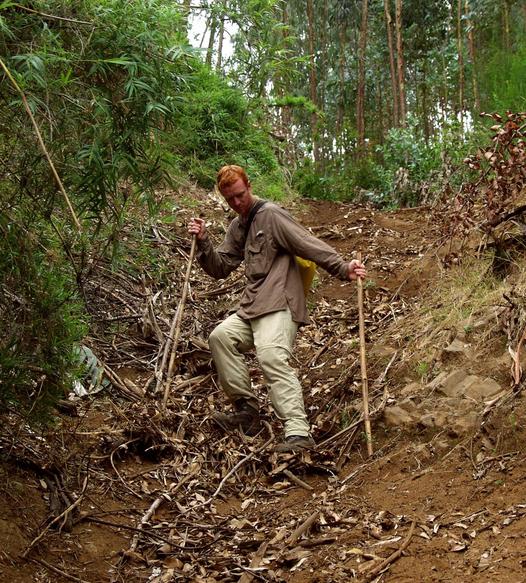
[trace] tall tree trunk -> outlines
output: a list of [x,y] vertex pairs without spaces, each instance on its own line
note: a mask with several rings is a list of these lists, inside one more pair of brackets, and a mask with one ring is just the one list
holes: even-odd
[[210,33],[209,40],[206,57],[206,63],[211,69],[212,65],[213,50],[215,41],[215,37],[217,29],[217,21],[215,17],[211,15],[210,20]]
[[457,47],[459,71],[459,111],[461,127],[461,131],[463,130],[464,118],[464,72],[462,32],[462,0],[457,0]]
[[224,16],[222,16],[220,22],[219,31],[218,46],[216,66],[216,73],[220,73],[222,69],[223,46],[224,36]]
[[511,47],[510,36],[510,5],[509,0],[503,0],[503,37],[504,43],[503,43],[505,50],[509,51]]
[[385,140],[385,120],[384,111],[385,103],[384,105],[383,87],[382,78],[380,73],[377,80],[377,103],[378,125],[378,141],[379,145],[383,145]]
[[442,126],[444,127],[448,118],[449,100],[448,75],[448,67],[445,56],[442,54],[442,62],[443,84],[443,93],[442,100],[443,98],[442,107]]
[[[329,44],[332,40],[328,40],[328,0],[323,0],[323,4],[321,16],[321,21],[319,24],[320,31],[318,53],[321,57],[318,69],[318,98],[322,110],[325,110],[326,102],[326,89],[327,75],[330,68],[328,62]],[[320,169],[324,171],[327,163],[330,159],[332,150],[331,137],[327,138],[325,128],[327,123],[323,122],[322,133],[320,137]],[[334,133],[334,125],[331,126],[329,133],[332,137]]]
[[[317,88],[316,60],[315,55],[314,20],[313,1],[307,0],[308,35],[308,45],[310,65],[309,72],[310,99],[316,107],[318,107]],[[315,167],[317,170],[319,163],[319,158],[318,117],[317,111],[313,111],[311,115],[311,129],[313,152]]]
[[480,99],[478,83],[476,55],[474,37],[474,26],[472,21],[470,18],[470,11],[469,0],[465,0],[465,10],[467,17],[468,43],[470,57],[472,68],[472,83],[474,103],[475,113],[479,113],[481,108],[480,105]]
[[189,20],[190,10],[191,0],[183,0],[183,13],[186,23],[187,28],[189,28]]
[[338,34],[339,38],[338,77],[338,102],[336,126],[336,137],[337,143],[340,147],[342,137],[344,117],[345,113],[345,59],[346,37],[346,26],[344,21],[343,20],[339,22]]
[[397,44],[397,61],[399,104],[400,102],[399,113],[399,117],[400,125],[405,126],[407,113],[406,106],[405,79],[405,71],[403,47],[402,34],[402,0],[396,0],[395,21]]
[[427,75],[427,59],[424,59],[423,66],[421,88],[422,86],[422,115],[424,132],[424,136],[426,144],[428,144],[430,136],[430,128],[428,106],[428,98]]
[[363,155],[365,151],[365,87],[366,83],[365,68],[367,40],[368,0],[362,0],[362,9],[360,33],[358,63],[358,86],[356,108],[356,116],[358,143],[357,142],[358,150],[357,152],[359,157]]
[[[275,121],[278,133],[282,139],[282,154],[279,161],[285,166],[292,170],[294,167],[295,156],[294,155],[294,144],[291,133],[292,121],[292,116],[291,107],[287,105],[283,105],[277,110]],[[289,46],[289,20],[287,3],[283,2],[280,6],[276,6],[277,13],[276,20],[281,20],[282,25],[279,29],[278,35],[280,35],[277,41],[280,47],[286,51]],[[278,98],[284,98],[290,91],[290,82],[284,71],[278,69],[275,74],[274,83],[274,89],[275,93]]]
[[389,60],[391,84],[393,108],[393,124],[395,127],[399,125],[399,105],[398,88],[395,65],[395,55],[392,32],[392,20],[390,12],[389,0],[384,0],[384,9],[387,34],[387,39],[389,54]]

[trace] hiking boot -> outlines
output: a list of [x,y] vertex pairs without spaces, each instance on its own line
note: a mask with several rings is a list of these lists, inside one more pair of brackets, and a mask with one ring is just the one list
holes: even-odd
[[274,448],[274,451],[280,453],[295,452],[307,449],[313,449],[316,445],[313,439],[309,436],[301,436],[293,435],[285,438],[285,440]]
[[223,430],[230,432],[234,431],[238,429],[246,435],[251,436],[255,435],[261,430],[261,425],[259,411],[255,409],[244,401],[241,405],[236,405],[236,411],[232,413],[213,413],[212,418]]

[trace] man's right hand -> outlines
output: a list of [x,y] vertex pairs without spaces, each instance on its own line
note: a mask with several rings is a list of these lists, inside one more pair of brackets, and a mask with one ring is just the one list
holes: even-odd
[[207,236],[207,232],[205,222],[202,218],[192,218],[188,226],[188,234],[195,235],[198,240],[204,240]]

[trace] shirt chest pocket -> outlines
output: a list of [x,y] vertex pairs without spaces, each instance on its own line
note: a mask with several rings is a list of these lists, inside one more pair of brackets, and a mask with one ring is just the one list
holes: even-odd
[[264,232],[259,231],[254,238],[253,236],[245,247],[245,252],[246,274],[249,279],[258,279],[266,276],[270,269],[272,262],[272,250],[270,245]]

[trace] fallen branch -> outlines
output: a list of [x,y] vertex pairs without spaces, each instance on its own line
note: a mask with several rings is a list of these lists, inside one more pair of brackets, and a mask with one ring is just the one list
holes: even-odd
[[45,535],[50,528],[55,524],[59,522],[62,518],[66,518],[69,513],[80,504],[82,500],[87,487],[88,480],[88,476],[87,474],[84,480],[82,491],[76,501],[67,508],[58,516],[50,522],[38,536],[31,542],[22,555],[23,558],[26,558],[32,549]]
[[[368,456],[373,456],[372,437],[369,410],[369,395],[366,356],[365,326],[363,300],[363,286],[362,277],[357,277],[358,295],[359,325],[360,353],[360,363],[362,382],[363,414]],[[358,261],[361,261],[361,253],[358,253]]]
[[[264,541],[253,556],[250,563],[250,568],[253,569],[258,568],[266,552],[269,542],[270,541]],[[238,583],[250,583],[254,578],[254,574],[245,572],[240,578]]]
[[176,352],[179,338],[184,307],[186,300],[191,269],[196,250],[197,242],[197,238],[193,234],[190,253],[187,266],[181,299],[172,322],[169,335],[164,350],[160,369],[158,373],[156,392],[160,391],[163,381],[164,370],[169,357],[169,362],[166,376],[164,392],[162,404],[162,410],[165,411],[167,404],[171,379],[173,374]]
[[299,486],[309,491],[313,491],[315,489],[314,488],[293,474],[290,470],[286,469],[282,471],[285,476],[286,476],[293,482]]
[[170,502],[172,496],[187,482],[197,474],[199,467],[197,466],[179,482],[170,486],[167,491],[162,493],[159,497],[154,500],[152,504],[137,526],[137,534],[133,537],[131,545],[127,552],[134,552],[137,547],[143,529],[153,515],[154,513],[165,500]]
[[78,583],[89,583],[84,580],[70,574],[64,571],[49,563],[42,559],[38,559],[30,559],[34,562],[43,566],[53,572],[69,580],[74,581]]
[[128,552],[132,552],[136,550],[144,525],[148,523],[148,522],[155,512],[165,499],[167,500],[171,499],[167,495],[167,493],[164,493],[154,501],[151,505],[146,513],[141,519],[140,523],[137,527],[137,532],[134,536]]
[[522,376],[522,368],[520,362],[520,353],[523,342],[526,340],[526,328],[525,328],[520,338],[515,353],[509,346],[509,351],[512,357],[513,361],[512,372],[514,387],[517,387],[520,383]]
[[212,495],[210,499],[203,504],[205,505],[211,502],[219,493],[223,486],[230,477],[245,463],[251,459],[256,455],[262,451],[267,448],[274,439],[274,436],[269,424],[266,422],[264,422],[271,434],[271,437],[259,448],[243,458],[233,467],[221,481],[215,492]]
[[316,511],[310,515],[304,522],[300,524],[292,534],[288,542],[288,546],[293,546],[302,535],[309,531],[311,527],[312,527],[319,517],[320,513],[319,511]]
[[126,398],[133,401],[140,401],[144,396],[144,394],[138,386],[129,379],[122,379],[107,365],[100,361],[106,374],[114,387]]
[[128,445],[134,442],[138,441],[139,438],[135,438],[125,443],[120,445],[111,452],[110,457],[110,461],[111,465],[117,476],[127,490],[135,496],[140,499],[142,499],[142,496],[133,490],[126,482],[118,471],[114,463],[113,458],[116,451],[122,448],[123,449],[127,448]]
[[[363,422],[364,418],[363,412],[355,423],[353,423],[332,436],[323,441],[318,444],[318,448],[325,446],[338,438],[352,430]],[[370,413],[370,417],[374,417],[378,413],[384,409],[386,404],[388,395],[387,391],[384,391],[384,395],[380,404],[377,408]]]
[[416,523],[414,519],[411,524],[409,532],[406,538],[400,547],[388,557],[375,567],[372,568],[366,575],[365,581],[370,581],[377,575],[381,572],[385,570],[388,566],[399,558],[402,554],[409,544],[413,535],[415,529]]
[[187,482],[196,474],[199,469],[198,465],[195,469],[188,474],[178,483],[173,485],[166,491],[161,494],[151,505],[137,526],[137,532],[134,536],[128,552],[133,552],[136,550],[143,528],[148,522],[155,512],[164,501],[170,501],[172,496]]

